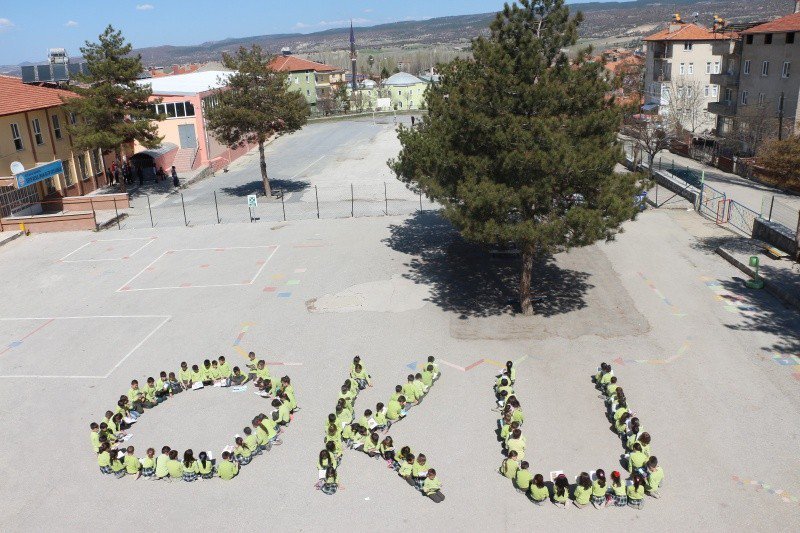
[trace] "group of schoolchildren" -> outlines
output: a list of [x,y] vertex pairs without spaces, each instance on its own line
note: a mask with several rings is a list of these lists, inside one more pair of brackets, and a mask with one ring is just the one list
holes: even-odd
[[645,493],[657,499],[664,474],[656,457],[651,454],[649,433],[643,431],[638,418],[628,409],[623,389],[617,385],[617,380],[608,364],[602,363],[593,379],[607,406],[607,416],[620,437],[627,452],[623,455],[621,463],[626,464],[630,476],[628,480],[623,479],[619,471],[613,471],[608,480],[603,469],[598,469],[592,474],[583,471],[577,478],[575,486],[571,491],[569,479],[561,472],[547,484],[542,474],[531,474],[530,465],[525,459],[526,442],[521,430],[524,420],[524,415],[513,389],[517,371],[509,360],[504,371],[499,375],[494,387],[498,408],[502,415],[499,421],[498,437],[502,441],[505,457],[500,468],[500,473],[513,481],[518,491],[526,493],[536,505],[544,505],[548,500],[565,509],[570,497],[577,508],[584,508],[590,504],[598,509],[611,506],[643,509]]
[[395,386],[395,391],[386,405],[378,403],[374,412],[368,408],[356,422],[354,418],[354,403],[359,392],[372,385],[371,378],[360,358],[356,356],[351,364],[349,376],[341,388],[334,413],[329,414],[325,424],[325,448],[319,453],[318,466],[320,478],[316,488],[329,495],[335,494],[339,486],[337,470],[342,461],[344,447],[362,451],[372,458],[381,458],[407,482],[433,501],[440,504],[445,498],[441,491],[442,484],[423,453],[415,454],[407,445],[396,452],[392,437],[388,435],[381,437],[381,433],[386,433],[391,426],[404,418],[412,406],[419,404],[440,375],[439,367],[432,356],[424,363],[422,372],[408,375],[406,384]]
[[[92,422],[90,437],[101,472],[119,478],[131,476],[153,480],[181,480],[189,482],[216,476],[228,481],[238,474],[240,467],[249,464],[254,457],[270,450],[272,446],[283,444],[278,437],[293,418],[292,413],[298,409],[294,389],[288,376],[278,379],[271,376],[264,360],[257,360],[254,352],[249,352],[246,375],[236,366],[231,369],[223,355],[216,360],[205,360],[202,365],[189,365],[183,361],[177,376],[174,372],[160,372],[158,380],[150,376],[143,387],[134,379],[127,394],[121,396],[114,411],[107,411],[102,423]],[[123,446],[131,436],[127,431],[146,410],[152,409],[175,395],[187,390],[198,390],[208,386],[225,387],[243,387],[248,382],[253,384],[257,395],[271,399],[273,409],[269,415],[262,413],[253,418],[251,426],[243,429],[243,435],[235,435],[232,444],[225,448],[218,463],[209,452],[202,451],[196,457],[191,449],[186,450],[181,457],[178,450],[164,446],[157,458],[155,448],[148,448],[145,457],[137,457],[133,446]]]

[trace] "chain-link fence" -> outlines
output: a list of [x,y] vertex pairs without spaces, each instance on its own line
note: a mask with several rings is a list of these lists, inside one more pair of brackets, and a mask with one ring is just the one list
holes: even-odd
[[409,189],[399,182],[387,183],[354,183],[345,187],[323,186],[299,186],[291,190],[285,189],[273,190],[273,196],[268,197],[262,192],[256,195],[255,205],[249,203],[247,194],[233,194],[221,190],[200,193],[189,190],[173,193],[155,203],[145,194],[132,199],[132,207],[125,210],[126,217],[121,221],[120,228],[137,228],[179,226],[194,226],[223,223],[298,220],[304,219],[402,215],[419,211],[440,209],[439,205],[429,199],[424,194]]
[[800,226],[800,209],[783,202],[773,196],[766,195],[762,197],[761,216],[772,222],[782,225],[794,235]]

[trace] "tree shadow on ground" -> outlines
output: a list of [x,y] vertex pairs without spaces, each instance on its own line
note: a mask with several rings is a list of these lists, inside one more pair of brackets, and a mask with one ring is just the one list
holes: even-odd
[[[415,256],[405,264],[411,270],[403,276],[419,284],[431,286],[431,296],[428,300],[445,310],[460,314],[459,318],[484,317],[520,313],[518,293],[520,261],[516,256],[493,257],[489,248],[463,240],[451,224],[434,211],[423,211],[414,214],[400,224],[390,226],[391,236],[383,241],[393,250]],[[537,262],[535,266],[533,288],[535,296],[534,305],[535,314],[546,317],[568,313],[586,307],[585,293],[594,286],[588,283],[589,274],[559,267],[550,256]]]
[[716,254],[716,249],[722,246],[729,251],[736,253],[748,253],[752,252],[754,242],[750,239],[731,234],[731,235],[698,238],[689,245],[692,249],[712,254]]
[[736,276],[728,280],[720,280],[721,287],[733,295],[733,297],[724,297],[725,303],[747,309],[740,314],[741,320],[736,323],[726,324],[727,328],[738,331],[757,332],[769,334],[778,337],[777,341],[761,349],[782,354],[800,354],[800,314],[797,310],[786,306],[764,290],[751,289],[745,286],[745,277]]
[[[252,194],[263,195],[264,189],[262,180],[260,180],[233,186],[220,188],[220,192],[232,196],[245,197]],[[307,189],[311,183],[304,181],[294,181],[279,179],[270,179],[270,186],[273,192],[281,190],[285,193],[297,192]]]

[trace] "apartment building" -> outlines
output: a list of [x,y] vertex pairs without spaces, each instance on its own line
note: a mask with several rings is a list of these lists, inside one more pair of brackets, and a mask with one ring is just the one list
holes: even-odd
[[288,52],[284,52],[284,55],[278,56],[272,61],[271,66],[275,71],[287,73],[290,88],[302,94],[314,111],[318,100],[332,97],[337,84],[344,82],[344,71],[331,66],[293,56]]
[[719,32],[694,23],[685,23],[677,16],[666,28],[645,38],[645,110],[657,113],[678,127],[694,137],[709,133],[716,127],[716,117],[708,112],[708,104],[719,101],[721,88],[719,77],[727,67],[724,63],[725,53],[731,53],[738,35],[730,32]]
[[65,90],[26,84],[19,78],[0,76],[0,170],[0,216],[36,215],[48,210],[46,200],[53,200],[53,205],[60,204],[57,199],[74,196],[82,196],[106,184],[101,150],[79,151],[74,149],[71,138],[67,131],[67,125],[81,119],[64,110],[62,98],[77,97],[74,93]]

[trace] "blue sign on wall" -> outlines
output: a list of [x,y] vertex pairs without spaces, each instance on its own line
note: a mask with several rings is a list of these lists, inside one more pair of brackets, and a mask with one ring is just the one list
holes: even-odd
[[44,180],[56,175],[64,172],[62,161],[60,160],[39,166],[15,175],[18,188],[22,188]]

